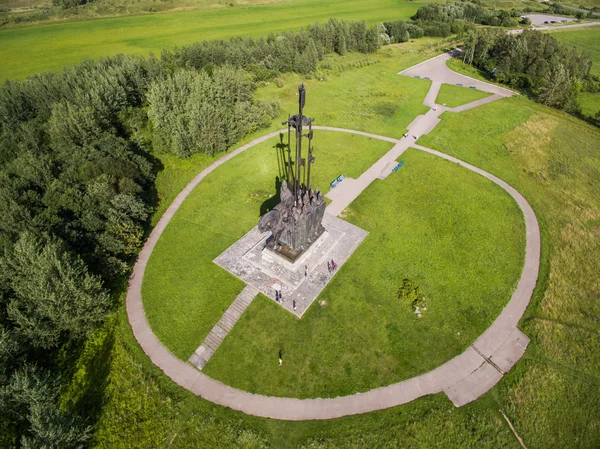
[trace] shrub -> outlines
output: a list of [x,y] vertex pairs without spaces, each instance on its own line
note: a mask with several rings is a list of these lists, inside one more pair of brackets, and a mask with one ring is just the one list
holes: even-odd
[[397,296],[403,303],[410,304],[413,311],[416,310],[417,307],[422,310],[426,306],[425,299],[424,295],[420,291],[418,285],[409,279],[404,279],[401,285],[398,290]]

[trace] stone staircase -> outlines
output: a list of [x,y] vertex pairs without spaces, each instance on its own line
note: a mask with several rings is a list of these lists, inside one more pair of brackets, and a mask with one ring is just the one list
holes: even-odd
[[259,292],[253,287],[247,285],[236,298],[207,336],[202,344],[196,350],[188,360],[201,371],[207,363],[244,312]]

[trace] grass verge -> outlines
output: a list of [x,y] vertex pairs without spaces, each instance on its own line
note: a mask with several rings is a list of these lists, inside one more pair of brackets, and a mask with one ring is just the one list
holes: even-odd
[[476,89],[472,89],[465,87],[446,84],[442,84],[436,100],[436,104],[445,105],[449,107],[456,107],[490,96],[491,94]]

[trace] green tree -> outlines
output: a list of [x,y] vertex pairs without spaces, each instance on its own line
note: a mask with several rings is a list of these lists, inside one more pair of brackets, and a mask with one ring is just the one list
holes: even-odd
[[67,102],[55,104],[52,110],[52,114],[48,122],[50,138],[54,148],[58,150],[70,151],[75,147],[88,145],[99,139],[103,132],[101,123],[93,107],[90,106],[80,107]]
[[58,378],[47,371],[42,370],[31,365],[27,365],[12,374],[9,384],[0,390],[0,404],[5,411],[10,411],[14,420],[21,423],[22,434],[20,444],[22,448],[27,449],[41,448],[48,449],[69,449],[82,448],[91,438],[91,427],[86,425],[75,415],[60,409],[59,402],[60,383]]
[[17,334],[19,334],[33,347],[47,349],[53,348],[72,340],[79,340],[87,335],[101,323],[110,304],[110,296],[104,291],[100,279],[89,274],[82,260],[69,254],[61,243],[54,240],[45,243],[28,233],[23,233],[15,245],[12,251],[8,251],[0,262],[3,280],[2,284],[9,288],[5,298],[7,320]]
[[561,109],[569,110],[573,109],[576,103],[576,91],[574,79],[570,75],[565,66],[561,62],[553,64],[547,84],[540,89],[539,99],[542,104]]

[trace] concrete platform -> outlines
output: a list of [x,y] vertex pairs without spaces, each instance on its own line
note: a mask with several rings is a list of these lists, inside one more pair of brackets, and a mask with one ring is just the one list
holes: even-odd
[[280,305],[300,318],[335,274],[328,271],[327,262],[333,259],[340,270],[348,259],[368,234],[368,232],[343,220],[326,213],[322,221],[326,232],[301,256],[299,261],[293,264],[276,255],[266,248],[266,241],[270,233],[260,233],[257,227],[254,228],[215,259],[214,262],[268,297],[275,301],[275,285],[280,284],[283,300]]

